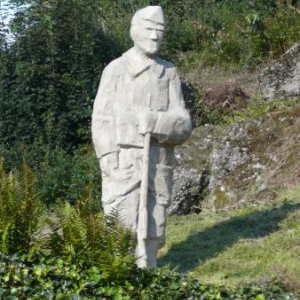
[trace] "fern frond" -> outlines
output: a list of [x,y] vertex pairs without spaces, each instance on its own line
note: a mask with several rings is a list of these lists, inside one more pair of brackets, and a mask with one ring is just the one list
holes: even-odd
[[12,225],[11,222],[7,222],[0,231],[1,235],[1,243],[0,252],[6,254],[9,252],[9,242],[11,226]]
[[24,174],[19,174],[14,170],[5,175],[5,173],[2,161],[0,168],[0,181],[1,185],[0,194],[0,229],[2,245],[1,248],[8,253],[15,253],[21,251],[28,251],[31,245],[32,239],[35,233],[36,233],[38,220],[41,214],[42,207],[36,199],[36,196],[33,192],[33,174],[28,167],[26,170],[24,168]]
[[35,181],[35,178],[33,172],[29,166],[23,160],[22,169],[22,192],[25,202],[27,202],[33,195],[34,194],[33,189]]
[[[86,226],[84,221],[81,217],[79,212],[72,206],[68,202],[64,202],[57,205],[56,213],[57,217],[56,224],[54,223],[56,227],[54,232],[50,236],[50,241],[51,247],[56,247],[60,252],[64,252],[74,258],[81,255],[86,251],[88,244],[87,237],[87,233]],[[57,245],[54,244],[57,243]]]
[[13,209],[14,208],[14,204],[18,201],[18,190],[17,192],[18,187],[17,184],[16,179],[12,172],[10,172],[7,179],[7,188],[6,193],[7,199],[6,197],[7,205],[7,206]]

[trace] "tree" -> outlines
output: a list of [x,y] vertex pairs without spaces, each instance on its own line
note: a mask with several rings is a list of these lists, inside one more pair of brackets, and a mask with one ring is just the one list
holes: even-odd
[[[13,35],[13,42],[0,62],[6,66],[7,73],[2,73],[0,103],[1,124],[0,129],[1,145],[10,148],[14,148],[22,143],[22,147],[34,149],[41,153],[46,149],[62,148],[69,151],[90,140],[90,134],[89,125],[91,113],[91,108],[103,66],[116,55],[116,48],[108,36],[103,32],[101,24],[101,0],[30,0],[26,8],[18,11],[10,25]],[[4,59],[9,62],[3,63]]]

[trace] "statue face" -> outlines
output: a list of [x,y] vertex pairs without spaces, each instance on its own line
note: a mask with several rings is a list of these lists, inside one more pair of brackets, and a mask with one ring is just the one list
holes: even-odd
[[135,48],[145,55],[150,57],[155,56],[159,49],[162,41],[163,37],[164,30],[162,25],[146,20],[134,25],[131,29],[131,36],[133,40]]

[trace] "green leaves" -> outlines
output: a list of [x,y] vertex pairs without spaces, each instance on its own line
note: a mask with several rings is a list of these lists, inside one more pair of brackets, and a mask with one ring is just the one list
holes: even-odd
[[0,299],[16,299],[20,300],[31,299],[101,299],[128,300],[132,299],[147,300],[153,299],[158,300],[177,300],[184,299],[197,300],[201,299],[205,300],[238,299],[261,300],[270,299],[294,300],[293,295],[285,292],[278,286],[261,289],[254,286],[250,286],[236,289],[223,286],[199,283],[198,281],[192,278],[180,275],[173,271],[167,269],[145,270],[131,269],[131,276],[125,280],[121,281],[116,284],[112,278],[111,281],[103,280],[103,272],[101,268],[84,266],[77,264],[73,264],[66,260],[60,260],[40,252],[39,255],[30,260],[27,256],[17,257],[0,256],[1,260],[0,267]]
[[0,252],[7,254],[18,252],[25,252],[29,251],[37,229],[40,215],[43,210],[41,203],[37,200],[35,191],[34,190],[34,177],[29,167],[24,162],[23,165],[22,172],[11,171],[10,173],[6,174],[4,167],[4,162],[0,160]]
[[[12,21],[11,25],[14,29],[14,39],[10,47],[1,52],[1,68],[4,72],[0,72],[0,107],[1,121],[0,128],[1,144],[5,141],[7,148],[19,146],[21,141],[26,145],[31,145],[32,151],[38,153],[40,146],[51,149],[62,148],[69,151],[90,140],[90,131],[89,127],[92,103],[97,89],[103,64],[111,60],[109,38],[102,33],[99,21],[99,6],[101,1],[97,0],[82,1],[78,0],[72,1],[72,5],[67,1],[49,0],[32,0],[27,7],[20,11]],[[11,121],[13,130],[8,126]],[[9,86],[4,86],[5,82],[9,82]]]

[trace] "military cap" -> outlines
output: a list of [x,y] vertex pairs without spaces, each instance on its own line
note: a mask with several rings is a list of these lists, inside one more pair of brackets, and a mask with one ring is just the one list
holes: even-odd
[[165,20],[163,11],[161,6],[148,6],[146,7],[141,9],[136,12],[132,19],[131,24],[132,25],[134,25],[140,22],[141,21],[149,21],[162,26],[162,30],[164,28]]

